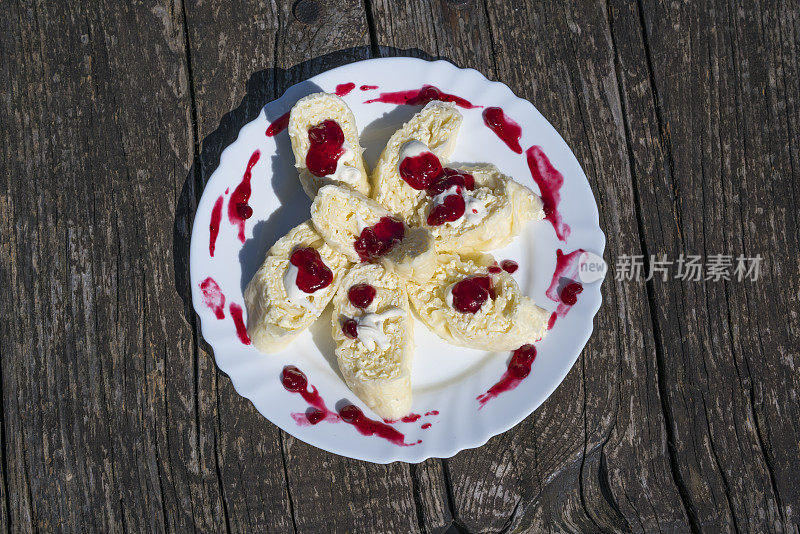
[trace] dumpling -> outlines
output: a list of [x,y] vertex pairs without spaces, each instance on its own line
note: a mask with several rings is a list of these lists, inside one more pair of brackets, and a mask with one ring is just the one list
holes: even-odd
[[393,420],[403,417],[410,411],[412,399],[410,377],[414,350],[413,337],[413,322],[404,286],[406,282],[377,264],[358,264],[347,272],[333,300],[332,331],[336,346],[336,356],[342,374],[349,388],[378,415],[384,419]]
[[317,319],[335,294],[343,274],[350,264],[346,257],[330,248],[307,220],[290,231],[270,248],[263,263],[245,289],[244,298],[248,313],[247,330],[253,345],[262,352],[270,353],[280,351]]
[[[426,152],[434,155],[445,162],[453,152],[459,129],[462,122],[462,116],[453,103],[434,101],[428,104],[391,136],[381,155],[372,175],[372,196],[392,213],[408,221],[426,193],[421,183],[410,184],[401,176],[400,165],[407,156],[417,160],[421,166],[427,165]],[[425,169],[413,169],[424,173]]]
[[320,187],[327,184],[336,183],[348,186],[368,196],[370,189],[368,175],[363,158],[355,117],[345,102],[338,96],[326,93],[316,93],[300,99],[291,110],[288,128],[289,135],[302,187],[308,196],[313,199]]
[[444,169],[444,173],[428,190],[428,195],[424,196],[410,219],[410,224],[428,228],[436,240],[437,249],[443,251],[478,252],[500,248],[510,243],[513,238],[521,233],[528,221],[537,221],[544,217],[542,200],[529,189],[503,174],[492,164],[480,164],[452,169]]
[[512,277],[497,266],[492,256],[485,254],[464,255],[447,253],[439,255],[439,261],[430,284],[408,283],[409,298],[420,319],[435,333],[445,340],[455,345],[491,351],[512,350],[526,343],[531,343],[540,339],[546,334],[550,312],[539,307],[529,298],[521,294],[518,285]]
[[379,262],[388,270],[408,279],[414,279],[421,283],[429,279],[436,265],[436,257],[433,238],[427,229],[410,227],[395,218],[380,204],[349,188],[329,185],[320,189],[311,206],[312,221],[316,229],[329,245],[353,262]]

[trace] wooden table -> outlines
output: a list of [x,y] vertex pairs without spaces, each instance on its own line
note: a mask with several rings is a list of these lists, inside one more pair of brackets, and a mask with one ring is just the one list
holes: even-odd
[[[394,0],[277,2],[264,0],[42,2],[14,0],[3,5],[0,57],[3,192],[0,198],[2,396],[0,518],[9,530],[401,532],[594,531],[788,531],[800,529],[800,314],[800,225],[800,3],[795,1],[741,2],[586,2]],[[676,260],[682,254],[763,257],[759,281],[616,280],[608,276],[593,337],[566,380],[542,407],[512,430],[453,458],[413,464],[374,465],[324,453],[276,429],[235,392],[199,334],[188,285],[188,244],[195,206],[223,148],[234,140],[239,128],[293,83],[346,62],[392,54],[447,59],[503,82],[539,108],[569,143],[588,175],[608,238],[606,258],[613,266],[625,254]]]

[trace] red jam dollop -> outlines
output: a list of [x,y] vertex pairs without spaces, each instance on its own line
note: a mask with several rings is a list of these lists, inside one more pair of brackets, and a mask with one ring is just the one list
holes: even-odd
[[431,152],[427,151],[415,156],[406,157],[400,162],[399,169],[400,176],[413,188],[417,190],[423,190],[428,188],[433,182],[437,178],[442,174],[443,170],[439,158]]
[[320,177],[335,174],[339,158],[345,153],[343,146],[345,140],[343,132],[339,124],[333,120],[326,120],[308,130],[308,136],[310,143],[310,147],[306,156],[306,166],[313,175]]
[[403,223],[390,217],[382,217],[377,224],[371,227],[364,228],[359,237],[354,244],[354,248],[358,254],[362,262],[370,261],[386,254],[395,246],[402,241],[405,234],[405,228]]
[[348,291],[348,298],[351,304],[357,308],[364,309],[368,307],[376,296],[376,289],[369,284],[363,283],[359,283],[350,287]]
[[298,268],[296,284],[299,289],[306,293],[313,293],[318,290],[327,287],[332,283],[333,277],[333,273],[322,260],[317,250],[311,247],[304,247],[295,250],[290,257],[290,263]]
[[583,286],[578,282],[573,282],[566,285],[562,290],[560,294],[560,298],[561,302],[570,306],[576,304],[577,300],[577,295],[583,291]]
[[480,309],[483,304],[492,294],[491,278],[488,276],[471,276],[455,284],[452,289],[453,304],[453,308],[462,313],[475,313]]
[[342,324],[342,330],[345,336],[351,339],[354,339],[358,338],[358,329],[357,331],[358,324],[356,320],[351,318],[347,318]]
[[285,389],[291,392],[295,392],[306,391],[308,384],[307,379],[304,373],[294,366],[290,365],[283,368],[281,376],[281,382]]
[[502,269],[511,274],[517,271],[519,266],[516,261],[510,260],[503,260],[500,265],[501,265]]
[[438,226],[448,222],[453,222],[459,219],[464,215],[466,205],[463,197],[459,194],[452,194],[445,197],[442,203],[433,206],[427,217],[427,224],[430,226]]
[[221,320],[225,318],[224,310],[226,299],[219,286],[213,278],[208,277],[200,283],[200,287],[203,297],[204,304],[215,313],[216,318]]

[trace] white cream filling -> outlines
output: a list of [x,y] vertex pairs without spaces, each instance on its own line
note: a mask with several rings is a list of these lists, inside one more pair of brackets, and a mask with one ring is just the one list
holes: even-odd
[[344,152],[337,160],[337,167],[333,174],[324,176],[331,180],[345,183],[354,187],[358,185],[361,178],[361,173],[356,167],[356,154],[350,145],[346,142],[343,144]]
[[315,293],[306,293],[297,286],[297,278],[299,271],[298,267],[289,262],[286,270],[283,276],[283,284],[289,301],[294,304],[302,307],[314,313],[319,313],[318,308],[310,301],[309,297]]
[[396,307],[391,307],[379,313],[366,313],[357,319],[357,328],[358,338],[369,351],[374,351],[376,346],[382,351],[386,350],[389,346],[389,341],[388,337],[383,330],[383,323],[386,319],[404,316],[405,312],[401,309]]
[[454,221],[445,223],[454,226],[459,226],[462,221],[466,220],[468,224],[474,224],[480,221],[484,217],[484,213],[486,209],[484,202],[472,196],[466,188],[458,185],[453,185],[441,193],[433,197],[433,205],[431,210],[438,206],[443,204],[446,197],[453,195],[459,195],[464,199],[465,205],[465,210],[463,215]]

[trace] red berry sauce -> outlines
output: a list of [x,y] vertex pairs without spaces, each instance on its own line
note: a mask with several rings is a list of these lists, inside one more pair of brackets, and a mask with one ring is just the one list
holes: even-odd
[[558,315],[556,312],[552,312],[550,317],[548,321],[547,329],[550,330],[552,329],[556,322]]
[[371,90],[378,89],[379,86],[375,85],[361,85],[360,88],[361,91],[366,91]]
[[470,191],[474,190],[475,184],[473,175],[451,168],[444,168],[441,175],[427,187],[426,191],[431,197],[442,193],[453,186],[463,187]]
[[462,313],[475,313],[480,309],[483,304],[492,294],[491,278],[488,276],[470,276],[455,284],[452,289],[453,304],[453,308]]
[[499,274],[503,272],[502,268],[496,264],[494,264],[488,268],[488,272],[492,274]]
[[426,223],[430,226],[438,226],[448,222],[454,222],[461,218],[464,214],[466,205],[463,197],[459,194],[453,194],[445,197],[442,203],[433,206],[427,217]]
[[511,274],[517,271],[519,266],[515,261],[511,260],[503,260],[500,265],[501,265],[502,269]]
[[439,415],[439,411],[437,410],[433,410],[431,411],[427,412],[426,411],[425,416],[432,416]]
[[339,159],[345,152],[343,145],[345,141],[344,134],[339,124],[333,120],[326,120],[321,123],[309,129],[308,134],[310,145],[306,158],[306,166],[313,175],[320,177],[330,175],[335,173]]
[[214,258],[216,241],[219,233],[222,213],[223,201],[225,200],[221,194],[216,201],[212,209],[211,218],[209,226],[209,232],[210,236],[209,249],[210,256]]
[[251,341],[248,335],[246,327],[243,318],[243,310],[241,306],[235,303],[230,303],[229,310],[234,321],[237,335],[241,343],[245,345],[250,345]]
[[214,312],[217,319],[224,319],[225,297],[216,281],[212,277],[208,277],[201,282],[200,287],[203,297],[203,303]]
[[294,365],[290,365],[283,368],[281,375],[281,381],[285,389],[291,392],[300,394],[311,407],[304,413],[292,413],[291,416],[299,426],[315,425],[324,419],[330,422],[339,422],[339,416],[334,412],[328,409],[325,403],[314,386],[309,384],[306,375]]
[[251,187],[252,169],[260,159],[260,150],[255,150],[252,154],[249,160],[241,182],[234,190],[228,203],[228,218],[230,223],[238,227],[238,238],[243,244],[245,240],[245,223],[247,219],[251,217],[253,213],[252,209],[248,204],[251,193]]
[[348,83],[338,84],[335,89],[335,94],[340,97],[346,96],[348,94],[355,88],[355,84],[351,82]]
[[532,177],[540,189],[546,221],[550,221],[559,240],[566,241],[570,233],[570,226],[564,222],[558,208],[561,199],[560,190],[563,184],[563,175],[554,168],[540,146],[532,146],[526,151],[527,161]]
[[377,102],[401,105],[425,105],[432,101],[439,101],[452,102],[461,107],[466,109],[470,109],[483,106],[474,105],[467,100],[456,95],[445,93],[434,86],[428,85],[424,85],[419,89],[391,92],[380,93],[379,97],[364,102],[367,103],[373,103]]
[[290,112],[286,112],[270,124],[265,133],[267,137],[273,137],[286,129],[288,125],[290,116]]
[[401,418],[401,421],[405,423],[411,423],[415,422],[420,419],[423,415],[412,413],[408,414],[408,415]]
[[[556,252],[556,267],[550,285],[546,291],[547,297],[553,301],[559,303],[555,313],[558,317],[564,317],[572,306],[577,302],[577,296],[583,289],[582,285],[576,281],[580,266],[580,259],[585,250],[578,249],[568,254],[564,254],[559,248]],[[551,316],[550,322],[555,323],[555,319]]]
[[421,424],[421,429],[427,429],[431,427],[432,426],[431,423],[426,423],[422,425]]
[[370,261],[386,254],[404,238],[405,232],[405,228],[403,223],[390,217],[382,217],[377,224],[371,227],[364,228],[359,237],[354,243],[354,248],[362,262]]
[[358,324],[356,320],[352,318],[346,318],[342,323],[342,331],[347,338],[354,339],[358,339],[358,329],[357,331]]
[[362,309],[366,309],[372,302],[376,295],[376,289],[371,285],[364,283],[359,283],[350,287],[348,291],[348,298],[351,304],[356,307]]
[[483,408],[488,401],[507,391],[515,389],[523,379],[527,377],[530,373],[532,364],[536,356],[536,349],[533,345],[527,344],[515,350],[508,364],[507,369],[503,374],[498,382],[491,387],[488,391],[476,397],[480,404],[479,410]]
[[333,277],[333,273],[322,260],[317,250],[312,247],[304,247],[295,250],[290,257],[290,263],[298,268],[296,284],[299,289],[306,293],[313,293],[318,290],[327,287],[332,283]]
[[571,306],[577,303],[577,295],[583,291],[583,286],[577,282],[573,282],[566,285],[561,291],[560,296],[561,302],[567,305]]
[[522,132],[520,125],[508,117],[500,107],[489,107],[484,110],[483,115],[484,124],[488,127],[513,151],[518,154],[522,154],[522,149],[520,145],[521,132]]
[[442,175],[443,171],[439,158],[429,150],[416,156],[412,156],[406,157],[400,162],[399,169],[400,176],[413,188],[417,190],[427,189],[433,182],[437,178]]
[[339,415],[343,421],[354,426],[359,433],[366,436],[377,436],[399,446],[412,446],[421,442],[421,440],[416,443],[405,443],[405,436],[394,428],[382,422],[368,418],[357,406],[350,404],[343,407],[339,410]]

